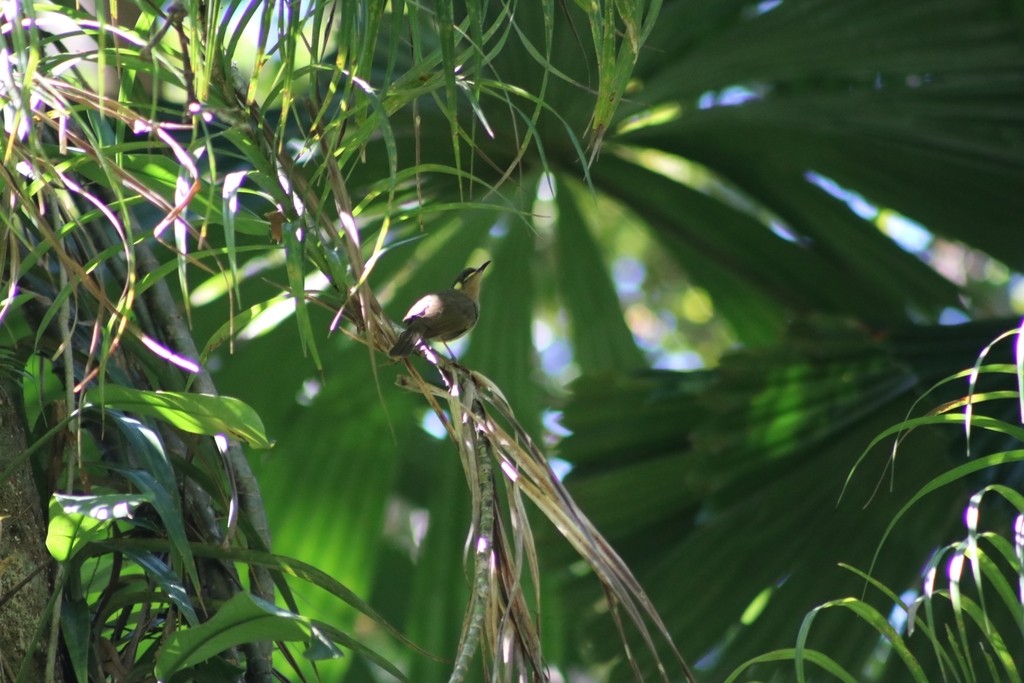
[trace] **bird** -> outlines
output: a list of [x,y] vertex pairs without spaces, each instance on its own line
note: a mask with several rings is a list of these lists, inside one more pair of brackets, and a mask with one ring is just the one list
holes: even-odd
[[450,289],[425,295],[412,306],[403,318],[405,329],[389,352],[390,357],[397,358],[408,356],[416,346],[422,342],[434,339],[443,342],[455,340],[470,331],[476,324],[479,317],[479,297],[482,275],[491,261],[487,261],[478,267],[464,269],[458,276]]

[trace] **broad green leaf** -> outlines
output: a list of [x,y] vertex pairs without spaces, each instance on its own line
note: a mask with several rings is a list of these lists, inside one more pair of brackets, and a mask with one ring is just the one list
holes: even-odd
[[47,549],[56,560],[62,562],[67,561],[83,546],[93,540],[107,537],[110,525],[114,519],[129,519],[139,505],[152,499],[150,495],[113,494],[94,496],[77,496],[54,494],[50,501],[49,510],[50,518],[46,541]]
[[83,599],[69,596],[65,596],[61,603],[60,610],[61,634],[62,641],[67,649],[67,653],[78,681],[88,681],[88,666],[91,638],[89,604]]
[[169,683],[223,683],[227,681],[236,681],[244,679],[245,667],[241,665],[230,662],[223,658],[213,658],[179,672],[170,679]]
[[486,274],[481,294],[480,319],[472,335],[469,349],[465,355],[465,362],[480,367],[501,386],[506,397],[516,406],[524,426],[530,434],[538,434],[539,428],[537,416],[541,408],[540,389],[531,375],[535,366],[536,351],[533,345],[531,324],[534,308],[537,304],[537,267],[534,262],[535,238],[529,227],[511,218],[508,232],[492,255],[493,261]]
[[312,621],[246,593],[239,593],[226,602],[210,620],[197,627],[179,630],[167,638],[156,657],[155,672],[159,680],[166,681],[177,672],[208,659],[228,649],[248,642],[269,641],[303,642],[307,644],[306,657],[321,659],[341,657],[341,651],[323,635]]
[[240,400],[233,397],[170,391],[146,391],[108,384],[101,390],[90,390],[86,397],[86,403],[159,418],[187,432],[208,435],[224,434],[259,448],[269,448],[272,444],[267,437],[260,417],[253,409]]
[[610,275],[604,263],[600,249],[594,238],[578,203],[593,200],[592,195],[586,194],[574,184],[564,182],[557,187],[558,220],[555,229],[556,259],[556,280],[572,324],[571,334],[577,362],[584,373],[595,373],[643,367],[644,360],[623,317],[623,312]]

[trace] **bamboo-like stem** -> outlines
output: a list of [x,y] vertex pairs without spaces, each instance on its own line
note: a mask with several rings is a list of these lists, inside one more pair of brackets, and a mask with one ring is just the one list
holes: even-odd
[[[475,537],[473,583],[469,620],[460,645],[449,683],[460,683],[465,679],[470,664],[479,644],[492,591],[495,510],[496,506],[490,442],[481,431],[485,416],[482,404],[473,397],[471,405],[472,418],[468,414],[463,417],[463,426],[472,421],[473,429],[465,433],[463,443],[473,451],[473,464],[476,470],[477,527]],[[472,380],[470,379],[461,386],[466,387]],[[459,386],[453,380],[452,387]],[[469,389],[470,396],[476,394]]]

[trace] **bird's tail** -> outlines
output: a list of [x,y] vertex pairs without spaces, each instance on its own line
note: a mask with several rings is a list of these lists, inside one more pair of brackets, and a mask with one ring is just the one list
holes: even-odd
[[389,355],[394,358],[398,358],[408,356],[412,351],[416,345],[421,339],[421,335],[412,329],[407,329],[401,333],[396,342],[389,352]]

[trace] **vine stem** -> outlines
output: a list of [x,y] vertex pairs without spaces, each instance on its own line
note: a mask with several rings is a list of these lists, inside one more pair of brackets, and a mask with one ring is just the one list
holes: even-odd
[[[241,448],[237,443],[229,442],[222,455],[225,467],[230,470],[232,481],[237,489],[240,508],[268,552],[272,548],[268,522],[257,480]],[[146,294],[153,301],[150,310],[162,337],[178,352],[193,358],[200,357],[190,330],[180,314],[164,280],[159,278]],[[247,680],[271,682],[274,678],[271,662],[271,642],[246,643],[242,648],[247,651]],[[252,567],[250,591],[254,594],[273,603],[273,580],[265,567]],[[196,391],[214,395],[218,393],[209,372],[201,365],[193,384]],[[160,264],[147,246],[139,244],[136,248],[140,266],[145,272],[156,272]]]
[[[81,445],[80,420],[77,416],[74,389],[75,384],[74,373],[72,335],[71,297],[69,294],[62,302],[58,311],[58,324],[62,340],[65,401],[67,414],[72,417],[67,429],[74,435],[75,444]],[[62,608],[63,591],[57,594],[53,607],[44,673],[46,681],[55,681],[57,650],[60,638],[60,616]],[[74,454],[64,453],[67,460],[65,488],[66,493],[71,494],[74,490],[75,467],[81,450],[76,448]],[[66,268],[62,262],[59,266],[59,279],[61,292],[70,285]],[[64,563],[58,563],[54,584],[62,587],[66,570]]]

